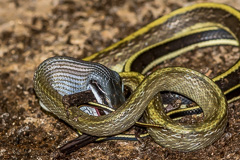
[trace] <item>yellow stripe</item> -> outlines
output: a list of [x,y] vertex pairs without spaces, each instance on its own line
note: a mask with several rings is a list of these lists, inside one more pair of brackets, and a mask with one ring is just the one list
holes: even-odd
[[[127,138],[125,139],[132,138],[136,138],[136,135],[132,134],[127,134],[129,135],[124,134],[120,134],[112,137],[115,138],[113,137],[120,138],[124,138],[122,139]],[[149,136],[149,133],[143,133],[145,134],[140,134],[139,137],[142,138]],[[101,141],[107,139],[107,137],[102,137],[100,138],[99,138],[95,141]]]
[[216,81],[217,81],[224,78],[225,77],[236,70],[240,67],[240,61],[237,62],[237,63],[228,70],[222,74],[221,74],[211,80]]
[[88,104],[90,104],[92,106],[99,107],[99,108],[107,110],[112,112],[115,111],[115,110],[109,107],[102,104],[97,103],[93,102],[88,102]]
[[169,116],[173,114],[185,111],[193,110],[194,109],[198,109],[199,107],[200,106],[195,106],[193,107],[187,108],[175,110],[168,112],[167,115]]
[[[236,39],[237,39],[235,35],[227,28],[220,24],[207,22],[209,23],[198,23],[194,25],[183,30],[172,37],[170,38],[155,44],[145,48],[131,56],[127,61],[125,65],[124,70],[126,72],[131,71],[131,66],[134,60],[140,55],[148,50],[152,49],[153,48],[164,44],[177,39],[193,34],[199,33],[204,31],[213,30],[221,28],[227,31]],[[236,42],[229,41],[229,45],[231,45],[238,46],[239,44],[240,43]],[[224,44],[226,45],[228,41],[227,39],[226,42],[223,42],[222,40],[222,45]],[[149,70],[145,68],[143,72],[144,73]],[[209,46],[211,46],[206,44],[206,45],[201,47]],[[180,55],[180,53],[178,54],[176,54],[176,56]],[[209,41],[208,41],[209,43],[211,42]],[[183,53],[182,51],[181,54]],[[173,58],[175,57],[170,57]],[[212,41],[214,41],[213,39]],[[215,43],[214,45],[216,45]],[[188,49],[187,51],[189,51]]]
[[240,87],[240,84],[237,85],[224,92],[224,96],[225,95],[234,90]]
[[240,96],[237,96],[227,101],[228,105],[229,104],[240,99]]
[[151,69],[158,64],[168,59],[171,59],[180,55],[182,55],[181,54],[194,49],[198,47],[200,48],[210,46],[222,44],[220,45],[229,45],[238,46],[238,42],[235,40],[231,40],[220,39],[216,40],[206,41],[195,44],[185,47],[173,52],[168,53],[168,54],[157,59],[153,61],[147,66],[146,66],[142,72],[142,74],[145,74]]
[[152,28],[167,21],[168,19],[177,15],[178,14],[182,14],[188,11],[194,10],[194,9],[202,7],[207,8],[219,8],[231,13],[232,14],[238,18],[240,21],[240,16],[237,10],[232,9],[232,7],[224,5],[225,4],[207,3],[203,3],[201,4],[197,4],[176,10],[167,15],[164,16],[154,21],[146,26],[131,34],[122,40],[112,45],[101,51],[83,59],[83,60],[88,61],[90,61],[94,59],[98,55],[113,49],[117,47],[123,43],[131,40],[138,36],[139,36],[147,32]]

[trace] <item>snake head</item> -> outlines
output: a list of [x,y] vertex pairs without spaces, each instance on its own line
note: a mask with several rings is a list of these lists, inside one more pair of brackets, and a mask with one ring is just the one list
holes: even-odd
[[107,105],[112,108],[115,109],[116,109],[122,105],[125,101],[124,93],[123,92],[124,88],[121,78],[117,72],[113,71],[112,70],[110,76],[99,75],[97,76],[93,76],[89,83],[89,86],[91,89],[98,102],[99,103]]

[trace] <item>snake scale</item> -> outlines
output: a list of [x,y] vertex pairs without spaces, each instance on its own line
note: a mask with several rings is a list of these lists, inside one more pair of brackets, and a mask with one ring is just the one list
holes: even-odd
[[[176,67],[166,68],[158,70],[146,77],[143,81],[139,80],[139,84],[128,99],[124,103],[124,97],[122,97],[122,85],[121,80],[116,72],[124,72],[120,74],[125,84],[132,79],[137,79],[140,75],[131,71],[136,71],[144,74],[166,59],[172,58],[197,47],[203,47],[215,45],[228,45],[239,46],[240,32],[240,12],[226,5],[213,3],[202,3],[182,8],[160,18],[118,42],[107,48],[84,59],[85,61],[75,59],[67,57],[55,57],[45,60],[38,68],[34,77],[34,86],[36,93],[39,98],[41,106],[65,121],[74,128],[84,133],[95,136],[109,136],[121,133],[134,125],[143,114],[147,123],[156,124],[163,127],[147,127],[148,131],[156,143],[175,150],[188,151],[192,151],[206,146],[212,143],[220,137],[223,133],[227,123],[227,102],[224,96],[231,92],[238,92],[228,102],[232,101],[239,98],[239,92],[240,84],[239,80],[240,70],[240,62],[239,60],[227,71],[211,80],[205,76],[195,71],[186,68]],[[204,121],[194,124],[179,124],[174,121],[165,114],[162,108],[161,99],[153,97],[161,91],[172,91],[185,96],[196,102],[202,109],[204,113]],[[92,90],[101,104],[105,100],[108,105],[116,109],[116,111],[100,116],[92,116],[80,110],[76,107],[71,107],[66,109],[62,102],[62,96],[83,91],[88,89]],[[233,79],[233,83],[229,83],[221,87],[227,77],[228,80]],[[123,104],[118,108],[115,107],[120,104]]]

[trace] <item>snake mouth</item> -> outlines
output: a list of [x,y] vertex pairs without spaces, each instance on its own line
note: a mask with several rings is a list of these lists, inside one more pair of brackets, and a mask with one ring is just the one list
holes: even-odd
[[[111,111],[107,109],[106,110],[100,107],[98,107],[102,105],[110,107],[108,108],[113,108],[113,106],[110,99],[106,96],[106,94],[102,89],[100,85],[95,81],[90,81],[89,88],[88,90],[72,94],[63,96],[62,101],[62,102],[65,107],[66,108],[73,107],[77,107],[84,112],[90,115],[95,116],[100,116],[105,115],[110,113]],[[92,102],[96,104],[90,104],[90,102]],[[99,104],[101,105],[96,105],[97,104],[95,103]]]
[[107,105],[112,108],[113,108],[112,104],[111,103],[108,98],[107,99],[106,93],[102,88],[97,82],[98,81],[92,80],[91,79],[89,86],[96,99],[98,103],[102,104]]
[[[112,109],[115,110],[125,102],[125,98],[123,92],[123,87],[124,87],[122,83],[110,83],[115,85],[110,85],[110,87],[104,90],[100,84],[96,81],[95,80],[91,80],[89,84],[89,88],[90,88],[93,94],[96,99],[97,103],[107,106]],[[107,114],[111,113],[110,112],[104,109],[104,113]],[[96,110],[98,110],[97,108]]]
[[[92,80],[91,80],[89,84],[89,87],[92,92],[94,96],[94,97],[91,98],[95,100],[96,101],[100,104],[109,106],[110,108],[114,108],[114,106],[112,104],[110,99],[108,98],[106,93],[102,88],[97,82],[98,81]],[[88,107],[88,109],[92,110],[93,116],[100,116],[105,115],[110,113],[109,111],[103,110],[96,107],[95,107],[91,106],[93,107]]]

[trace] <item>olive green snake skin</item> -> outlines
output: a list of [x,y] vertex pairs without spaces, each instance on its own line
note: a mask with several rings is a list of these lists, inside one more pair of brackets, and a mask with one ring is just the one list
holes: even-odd
[[[133,71],[145,73],[159,63],[168,58],[172,58],[196,47],[204,47],[219,44],[227,44],[238,46],[240,37],[240,12],[228,6],[222,4],[208,3],[203,3],[180,9],[160,18],[127,37],[121,41],[109,47],[104,50],[84,59],[87,61],[93,61],[98,63],[80,61],[66,57],[56,57],[48,59],[39,66],[34,77],[34,86],[37,96],[39,97],[41,106],[65,121],[74,128],[84,133],[98,137],[115,135],[125,131],[135,124],[143,114],[146,122],[152,124],[158,124],[161,128],[153,127],[148,127],[147,130],[156,143],[175,150],[188,151],[196,150],[211,144],[220,137],[223,133],[227,123],[227,102],[223,93],[227,93],[239,87],[239,80],[232,86],[225,90],[221,90],[217,85],[222,79],[227,77],[233,73],[239,73],[240,61],[235,64],[227,71],[211,80],[205,76],[195,71],[185,68],[178,67],[166,68],[156,71],[148,76],[141,82],[141,75]],[[120,78],[116,74],[116,72],[124,72],[120,74],[123,79],[125,85],[129,85],[127,81],[133,81],[138,85],[140,83],[128,99],[115,111],[103,116],[92,116],[80,110],[76,107],[71,107],[66,109],[62,102],[63,95],[76,93],[82,90],[77,87],[88,83],[89,75],[102,85],[111,88],[116,88],[117,91],[121,90]],[[166,115],[161,104],[161,98],[153,97],[161,91],[170,91],[178,93],[187,97],[196,102],[202,109],[204,113],[204,121],[194,124],[178,124]],[[194,44],[189,45],[182,50],[177,48],[169,54],[163,55],[157,55],[154,61],[152,60],[145,64],[140,59],[141,56],[146,57],[157,47],[197,33],[208,32],[209,30],[214,31],[225,30],[231,38],[213,38],[210,40],[203,40]],[[113,108],[124,101],[121,97],[116,104],[112,104],[112,100],[117,99],[119,93],[113,93],[108,102]],[[107,68],[97,63],[104,64]],[[88,88],[81,87],[84,91]],[[98,76],[103,74],[105,78]],[[95,87],[91,83],[90,87]],[[139,65],[143,67],[135,67]]]

